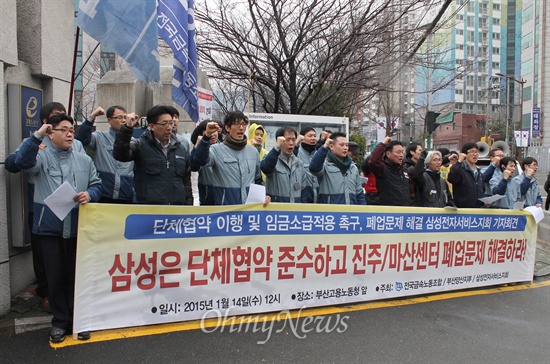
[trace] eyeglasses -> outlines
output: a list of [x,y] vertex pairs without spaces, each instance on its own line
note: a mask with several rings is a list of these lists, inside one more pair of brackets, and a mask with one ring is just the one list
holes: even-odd
[[110,117],[112,118],[110,119],[116,119],[120,121],[122,120],[126,120],[127,119],[127,115],[125,114],[121,115],[123,114],[119,115]]
[[159,125],[165,127],[169,125],[171,126],[175,126],[177,124],[173,121],[161,121],[163,122],[158,122],[153,124]]
[[467,154],[478,155],[479,155],[479,151],[477,150],[474,151],[473,149],[472,151],[468,151]]
[[70,133],[73,134],[75,133],[75,129],[73,128],[58,128],[56,129],[51,129],[54,131],[61,131],[62,133],[66,134]]
[[231,124],[237,127],[245,127],[249,124],[245,122],[239,122],[241,123],[237,123]]

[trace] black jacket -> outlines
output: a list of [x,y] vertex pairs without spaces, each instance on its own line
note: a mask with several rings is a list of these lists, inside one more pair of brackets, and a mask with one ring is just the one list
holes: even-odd
[[429,207],[437,207],[454,206],[448,186],[446,181],[442,178],[438,172],[426,170],[422,173],[421,180],[414,179],[418,189],[416,196],[418,201],[418,206]]
[[409,177],[403,165],[397,165],[389,163],[384,157],[385,151],[385,144],[380,143],[372,153],[369,162],[371,170],[376,177],[377,189],[380,197],[379,202],[380,205],[396,206],[411,206],[410,182]]
[[137,202],[141,204],[172,205],[193,205],[193,199],[190,188],[189,150],[173,135],[167,157],[151,131],[144,132],[139,139],[131,140],[133,130],[124,124],[116,136],[113,154],[114,158],[123,162],[134,161],[134,176]]
[[448,180],[453,186],[453,194],[456,207],[463,208],[473,208],[482,207],[484,204],[477,199],[484,197],[484,185],[481,172],[476,165],[477,173],[477,178],[475,178],[474,174],[467,166],[466,161],[456,164],[452,166],[448,175]]

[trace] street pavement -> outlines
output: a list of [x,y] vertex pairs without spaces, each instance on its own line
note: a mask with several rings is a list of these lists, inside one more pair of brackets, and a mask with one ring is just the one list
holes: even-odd
[[370,308],[315,317],[307,324],[305,315],[297,319],[271,322],[272,327],[267,326],[257,331],[224,327],[205,332],[199,329],[97,342],[91,342],[54,349],[47,342],[48,328],[0,338],[1,363],[66,363],[274,363],[496,363],[547,363],[550,356],[550,280],[532,285],[511,285],[494,289],[470,290],[463,296],[459,293],[447,294],[445,298],[424,300],[414,297],[395,305],[378,308],[374,305]]

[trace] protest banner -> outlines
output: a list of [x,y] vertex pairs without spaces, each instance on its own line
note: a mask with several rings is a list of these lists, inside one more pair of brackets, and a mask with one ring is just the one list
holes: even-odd
[[536,246],[536,225],[530,213],[512,210],[411,208],[403,207],[285,204],[271,203],[265,209],[260,205],[217,206],[207,207],[90,204],[81,206],[79,224],[75,300],[74,332],[156,324],[230,315],[249,314],[392,298],[532,280]]

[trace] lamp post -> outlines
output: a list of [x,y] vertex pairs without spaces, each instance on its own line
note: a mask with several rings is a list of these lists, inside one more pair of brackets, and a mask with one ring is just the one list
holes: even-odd
[[[519,80],[511,76],[505,75],[500,73],[496,73],[496,76],[506,78],[507,84],[507,113],[506,134],[506,138],[505,140],[508,144],[508,125],[510,117],[510,92],[509,94],[510,81],[517,82],[520,86],[520,98],[519,127],[521,132],[522,127],[523,107],[523,88],[526,81],[522,79]],[[512,127],[514,127],[514,123],[512,121]]]

